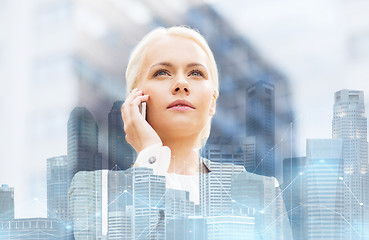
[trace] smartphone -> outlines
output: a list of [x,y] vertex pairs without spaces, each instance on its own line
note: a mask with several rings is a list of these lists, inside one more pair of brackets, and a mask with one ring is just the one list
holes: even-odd
[[142,102],[140,105],[139,109],[141,114],[144,118],[146,121],[146,102]]

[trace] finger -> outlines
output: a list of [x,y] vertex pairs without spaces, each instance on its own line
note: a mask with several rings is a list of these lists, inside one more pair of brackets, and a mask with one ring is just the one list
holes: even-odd
[[149,95],[143,95],[141,96],[137,96],[133,101],[132,99],[131,106],[139,106],[142,102],[146,102],[149,98]]
[[125,101],[126,102],[130,103],[128,102],[130,102],[136,97],[140,95],[143,95],[142,90],[138,90],[136,87],[127,97]]
[[131,93],[128,95],[126,99],[122,105],[121,110],[122,113],[125,112],[125,109],[129,109],[130,107],[129,105],[131,104],[132,100],[136,98],[138,96],[142,95],[142,91],[137,89],[136,87],[135,89],[133,89]]
[[132,116],[137,114],[141,115],[140,111],[140,107],[138,106],[143,102],[145,102],[149,99],[149,95],[144,95],[142,96],[137,96],[130,104],[130,108],[129,110]]
[[143,102],[147,101],[149,99],[149,95],[143,95],[141,96],[136,96],[136,98],[129,103],[125,103],[121,110],[122,116],[124,122],[128,122],[131,119],[138,116],[139,115],[141,115],[139,111],[139,105]]

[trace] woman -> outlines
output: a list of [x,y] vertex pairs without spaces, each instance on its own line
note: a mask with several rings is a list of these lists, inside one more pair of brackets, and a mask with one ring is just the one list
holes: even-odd
[[[122,114],[127,140],[139,154],[134,166],[152,168],[155,175],[166,175],[166,187],[176,189],[189,191],[191,201],[199,205],[199,181],[204,189],[201,200],[208,199],[203,206],[212,202],[208,196],[216,190],[218,205],[227,211],[219,211],[220,216],[230,214],[231,205],[244,207],[246,212],[239,212],[247,219],[247,224],[254,218],[255,227],[248,225],[251,229],[251,233],[244,230],[241,235],[255,234],[255,239],[277,239],[276,232],[283,232],[283,239],[292,239],[285,210],[277,206],[283,206],[281,195],[275,196],[274,178],[261,176],[246,172],[243,166],[215,163],[200,158],[199,150],[204,144],[209,135],[211,119],[215,112],[218,89],[217,67],[212,53],[205,40],[197,31],[184,27],[174,27],[169,29],[157,28],[144,37],[132,53],[127,69],[126,76],[128,96],[122,107]],[[93,240],[97,231],[94,224],[97,219],[96,211],[102,206],[102,197],[109,193],[107,171],[103,180],[101,171],[79,172],[74,176],[69,193],[71,212],[86,207],[85,210],[71,216],[74,228],[75,239],[86,239],[87,233]],[[180,228],[170,229],[176,224],[169,225],[169,221],[176,222],[174,218],[166,217],[165,210],[148,204],[151,210],[137,209],[132,217],[132,239],[161,239],[161,234],[169,228],[168,234],[174,234],[174,238],[184,233],[183,222]],[[231,175],[236,172],[242,181],[242,185],[251,186],[252,191],[245,194],[250,203],[245,203],[241,193],[241,202],[230,198],[230,187]],[[229,227],[229,223],[213,225],[214,221],[210,216],[216,216],[218,209],[203,207],[203,218],[210,217],[208,227],[196,232],[202,232],[222,226]],[[106,211],[104,224],[108,223],[108,216],[114,218],[118,213],[125,217],[131,216],[128,209],[126,213],[101,207],[102,211]],[[106,194],[86,194],[87,189],[92,189],[105,181]],[[227,234],[237,229],[245,229],[236,220],[235,228],[227,229],[222,228],[211,231]],[[211,189],[207,183],[210,178],[219,183],[219,189]],[[147,105],[146,121],[140,111],[140,107],[144,101]],[[84,201],[91,201],[87,206],[81,206],[80,196],[85,196]],[[125,190],[120,194],[129,199],[130,194]],[[119,201],[115,198],[108,200],[109,204]],[[134,225],[138,218],[141,225]],[[195,230],[203,227],[197,226],[191,229]],[[269,203],[263,195],[269,196]],[[227,235],[227,239],[233,239]],[[233,169],[228,171],[223,169]],[[142,225],[146,222],[147,226]]]
[[[216,102],[218,95],[218,76],[216,63],[213,55],[206,41],[198,32],[186,27],[173,27],[168,29],[158,28],[146,35],[133,51],[129,61],[126,73],[127,88],[128,94],[125,102],[122,107],[122,114],[127,140],[139,154],[134,166],[141,166],[153,168],[155,174],[165,175],[167,179],[167,187],[190,191],[190,199],[197,204],[199,203],[199,173],[201,168],[205,172],[210,171],[206,168],[202,168],[199,162],[199,150],[209,136],[211,119],[215,112]],[[140,106],[143,102],[147,103],[146,120],[140,111]]]

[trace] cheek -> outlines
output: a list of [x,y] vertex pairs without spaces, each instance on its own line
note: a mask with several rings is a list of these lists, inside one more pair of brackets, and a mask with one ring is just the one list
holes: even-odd
[[214,93],[209,91],[206,91],[202,92],[199,98],[200,101],[199,102],[204,113],[204,114],[208,115],[209,113],[209,111],[212,105],[213,94]]
[[149,99],[147,102],[147,120],[153,120],[152,117],[154,116],[158,116],[158,114],[152,114],[156,112],[157,113],[161,111],[165,105],[162,100],[162,92],[155,88],[154,88],[147,87],[142,89],[145,95],[149,95]]

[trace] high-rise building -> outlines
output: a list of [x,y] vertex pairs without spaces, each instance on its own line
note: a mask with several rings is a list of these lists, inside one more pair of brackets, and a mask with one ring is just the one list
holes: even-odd
[[125,138],[124,125],[121,114],[121,108],[124,101],[115,101],[113,106],[108,116],[108,127],[109,131],[108,150],[109,148],[108,157],[108,169],[112,170],[113,169],[121,170],[125,170],[132,166],[136,158],[136,153],[134,149],[127,142]]
[[201,149],[201,156],[214,162],[223,163],[230,163],[243,166],[245,163],[245,157],[246,153],[242,147],[242,142],[241,138],[225,138],[217,137],[209,140],[205,146],[205,147]]
[[333,112],[332,131],[333,138],[339,138],[343,140],[343,150],[342,154],[343,160],[343,172],[342,174],[344,186],[344,207],[345,211],[341,213],[348,223],[344,225],[346,239],[365,239],[369,236],[369,232],[365,233],[369,223],[369,199],[368,168],[368,153],[367,130],[367,118],[365,117],[364,94],[362,91],[347,90],[342,90],[335,93]]
[[188,216],[195,216],[195,207],[194,202],[190,201],[189,196],[189,192],[181,190],[173,189],[166,189],[165,198],[165,207],[166,235],[166,239],[189,239],[188,231],[189,223]]
[[74,175],[73,179],[70,185],[69,194],[69,217],[73,224],[73,230],[75,239],[99,239],[106,237],[108,229],[108,218],[107,214],[108,208],[108,174],[107,170],[101,170],[97,171],[80,171]]
[[72,179],[75,174],[80,171],[91,171],[101,169],[101,156],[98,152],[98,128],[97,124],[92,115],[85,107],[75,107],[71,113],[68,122],[68,170],[70,179]]
[[107,213],[109,214],[108,221],[108,239],[115,240],[129,240],[134,239],[133,233],[134,225],[132,221],[134,216],[134,210],[132,205],[127,207],[125,211],[113,211]]
[[232,214],[232,200],[231,193],[232,175],[245,171],[243,166],[226,163],[220,164],[215,162],[211,162],[210,165],[212,172],[205,174],[200,174],[200,203],[201,213],[203,217],[213,216],[228,215]]
[[257,164],[256,161],[256,145],[255,136],[249,136],[244,139],[241,144],[242,144],[242,148],[245,155],[245,159],[244,166],[246,170],[250,172],[254,171]]
[[47,215],[49,219],[53,219],[57,221],[60,228],[58,232],[63,239],[71,239],[72,233],[71,224],[69,220],[68,201],[68,194],[70,181],[68,173],[68,166],[67,155],[62,156],[54,157],[47,159]]
[[113,169],[108,171],[108,239],[134,239],[134,216],[132,184],[132,174],[130,174],[129,170],[125,171],[120,171],[116,169]]
[[47,200],[48,218],[52,218],[61,221],[66,222],[68,219],[68,196],[69,184],[67,160],[67,156],[65,154],[64,156],[54,157],[47,159]]
[[12,188],[5,184],[2,184],[0,188],[0,221],[3,220],[9,220],[14,219],[14,188]]
[[283,164],[283,184],[281,188],[283,191],[283,199],[289,219],[294,240],[301,240],[305,239],[306,233],[306,227],[305,223],[306,213],[306,206],[305,202],[306,198],[304,196],[306,189],[305,179],[306,171],[306,157],[298,157],[294,158],[288,158],[284,159]]
[[191,202],[189,198],[189,193],[190,192],[181,190],[173,189],[167,189],[165,195],[166,219],[172,219],[184,217],[193,216],[195,215],[195,211],[194,202]]
[[255,155],[254,166],[246,170],[251,172],[266,176],[272,176],[276,177],[276,165],[274,148],[275,146],[275,94],[274,85],[263,81],[259,81],[247,88],[246,109],[246,136],[251,136],[255,138]]
[[16,239],[19,240],[53,240],[66,239],[64,238],[59,238],[59,225],[58,221],[54,219],[42,218],[23,218],[21,219],[15,219],[8,221],[0,221],[0,240]]
[[233,212],[242,216],[246,216],[255,218],[255,228],[253,231],[255,234],[255,239],[291,239],[291,234],[288,219],[276,179],[272,177],[261,176],[256,174],[251,174],[247,172],[242,172],[233,176],[232,177],[232,187],[231,189],[232,205]]
[[133,198],[134,214],[134,239],[151,239],[166,240],[165,208],[165,204],[166,180],[165,176],[158,175],[154,175],[152,169],[136,167],[128,170],[132,175]]
[[259,239],[254,235],[255,227],[255,218],[247,216],[226,215],[224,216],[217,216],[207,217],[207,229],[208,231],[206,240],[220,240],[224,239],[241,240],[250,240]]
[[344,211],[350,211],[350,208],[344,208],[343,190],[342,165],[343,160],[342,149],[342,139],[308,139],[306,149],[306,162],[307,166],[306,171],[306,180],[305,185],[307,213],[306,225],[307,231],[307,239],[344,239],[344,233],[348,224],[343,215]]
[[127,207],[133,205],[132,193],[133,195],[132,182],[132,175],[129,170],[127,171],[119,171],[113,169],[108,171],[108,191],[109,205],[109,209],[108,207],[109,212],[121,211],[125,211]]

